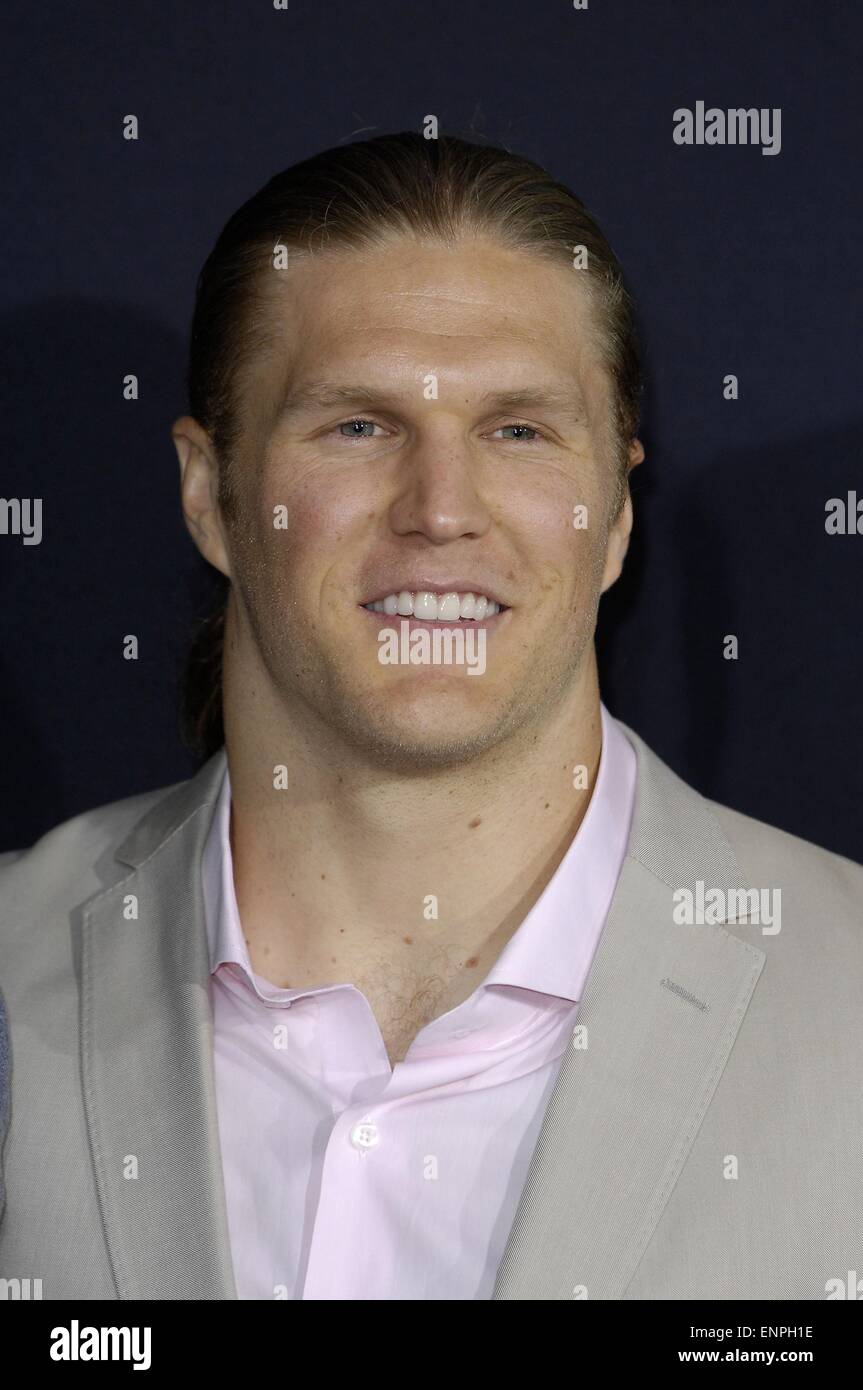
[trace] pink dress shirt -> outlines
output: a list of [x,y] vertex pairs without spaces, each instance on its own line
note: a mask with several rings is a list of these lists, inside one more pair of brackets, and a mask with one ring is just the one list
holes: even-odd
[[420,1029],[404,1060],[392,1067],[366,995],[348,982],[307,989],[281,989],[253,973],[236,906],[230,843],[230,779],[226,771],[202,860],[205,913],[210,954],[217,1108],[233,1267],[239,1299],[374,1300],[489,1300],[558,1067],[573,1031],[579,1001],[625,856],[635,792],[636,756],[628,739],[602,705],[602,749],[597,779],[585,817],[551,880],[471,997]]

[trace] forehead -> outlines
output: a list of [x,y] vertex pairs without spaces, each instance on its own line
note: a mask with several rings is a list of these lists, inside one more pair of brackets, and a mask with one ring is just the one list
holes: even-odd
[[291,254],[287,271],[271,271],[276,286],[270,298],[273,385],[329,376],[354,380],[363,371],[372,383],[404,378],[405,384],[430,371],[442,376],[450,387],[507,378],[499,384],[515,387],[524,376],[574,382],[584,390],[599,388],[594,308],[584,286],[584,271],[480,237],[451,244],[398,237],[373,248],[332,250],[314,255]]

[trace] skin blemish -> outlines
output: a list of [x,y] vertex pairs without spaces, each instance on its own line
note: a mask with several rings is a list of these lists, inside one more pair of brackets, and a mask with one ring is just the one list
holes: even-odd
[[465,967],[475,967],[478,963],[478,957],[470,957],[465,963]]
[[407,936],[403,938],[404,944],[413,944],[413,938]]
[[481,823],[481,817],[477,816],[472,821],[468,823],[468,828],[474,828],[478,827]]

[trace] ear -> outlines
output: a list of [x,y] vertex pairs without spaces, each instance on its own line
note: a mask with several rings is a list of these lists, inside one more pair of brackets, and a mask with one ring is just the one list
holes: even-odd
[[231,577],[229,557],[224,528],[218,502],[219,467],[208,433],[191,416],[183,416],[174,422],[171,433],[179,461],[181,484],[181,504],[187,528],[196,546],[204,558],[227,577]]
[[[625,501],[617,518],[610,529],[608,539],[601,591],[602,594],[619,578],[628,549],[633,523],[633,511],[630,492],[627,481]],[[628,445],[629,459],[627,473],[644,460],[645,455],[641,441],[635,438]]]

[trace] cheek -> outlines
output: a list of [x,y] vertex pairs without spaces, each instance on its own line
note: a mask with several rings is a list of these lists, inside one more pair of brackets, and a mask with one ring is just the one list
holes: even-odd
[[510,494],[510,504],[495,517],[512,539],[524,564],[539,576],[539,586],[547,595],[557,588],[564,603],[573,591],[582,591],[596,583],[597,570],[601,572],[605,547],[605,523],[604,500],[591,477],[581,481],[570,475],[560,475],[552,479],[536,480],[533,487],[519,489],[517,498]]
[[355,478],[333,475],[325,480],[317,478],[297,481],[288,489],[276,477],[270,485],[264,484],[255,509],[255,528],[258,544],[265,555],[268,572],[276,570],[279,587],[318,592],[327,585],[329,572],[343,568],[355,552],[354,542],[376,514],[373,502]]

